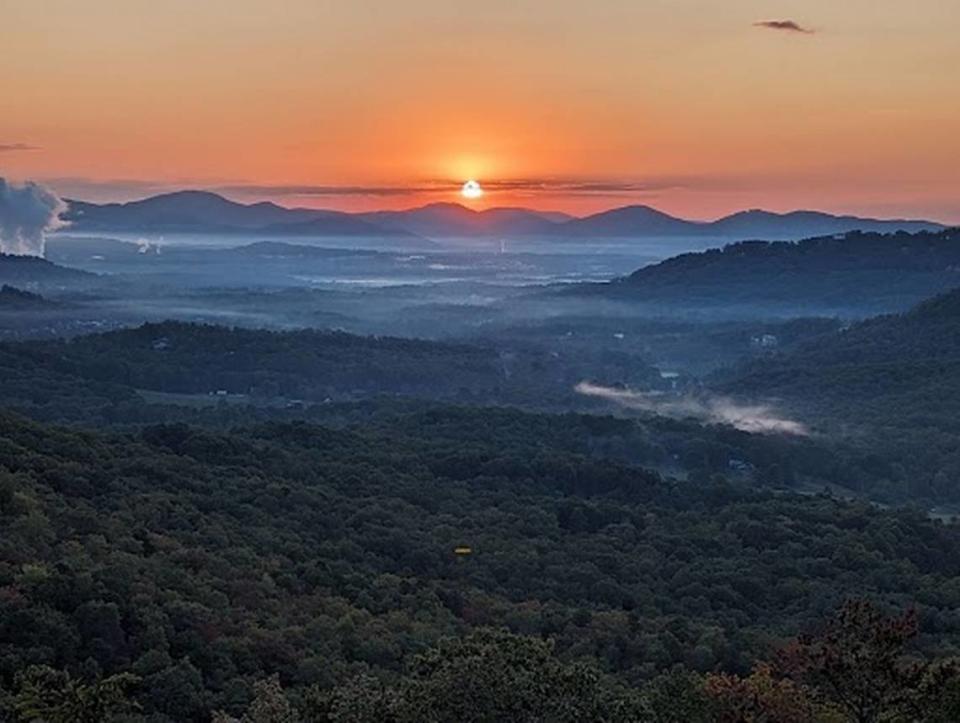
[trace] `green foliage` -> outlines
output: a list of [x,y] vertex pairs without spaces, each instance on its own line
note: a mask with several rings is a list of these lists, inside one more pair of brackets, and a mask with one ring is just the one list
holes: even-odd
[[[632,357],[600,364],[572,364],[542,350],[522,349],[502,354],[492,345],[430,341],[376,336],[359,336],[343,332],[311,330],[280,332],[170,322],[83,336],[68,341],[24,342],[0,346],[0,368],[9,367],[14,376],[5,382],[8,400],[40,408],[59,397],[68,399],[79,394],[130,402],[132,390],[147,390],[170,394],[239,397],[259,403],[320,403],[330,400],[354,399],[383,394],[469,401],[551,404],[571,401],[574,386],[589,369],[595,374],[614,374],[614,378],[633,382],[654,380],[656,371]],[[45,381],[46,394],[23,382],[32,375]],[[70,381],[81,388],[71,391]]]
[[121,673],[89,683],[84,683],[73,678],[67,673],[43,665],[29,666],[15,677],[14,686],[16,691],[12,697],[12,707],[17,720],[25,722],[52,723],[102,723],[117,714],[133,711],[137,706],[127,698],[127,691],[139,682],[137,676],[127,673]]
[[[842,599],[869,590],[896,605],[914,601],[925,623],[918,641],[924,650],[949,654],[956,625],[952,611],[960,602],[960,531],[908,510],[885,510],[823,497],[804,497],[712,484],[702,486],[666,479],[637,467],[565,451],[546,442],[556,422],[508,411],[434,411],[399,417],[399,426],[339,428],[275,423],[227,432],[180,425],[161,425],[115,435],[53,428],[0,414],[1,462],[15,481],[20,514],[6,520],[0,543],[0,686],[10,689],[16,674],[36,662],[71,671],[91,660],[108,676],[129,670],[141,678],[135,698],[155,721],[203,721],[216,708],[238,717],[252,698],[251,683],[278,673],[294,703],[310,685],[328,689],[366,673],[398,692],[411,658],[449,637],[493,624],[517,635],[549,638],[562,667],[589,661],[624,684],[636,685],[679,663],[697,671],[746,672],[772,641],[807,625]],[[568,418],[571,423],[619,426],[618,421]],[[466,543],[474,550],[468,559],[456,559],[452,549]],[[585,669],[571,679],[579,685],[594,675]],[[414,690],[432,694],[426,676]]]
[[839,438],[874,471],[870,481],[857,483],[848,470],[838,469],[834,481],[857,488],[875,497],[894,501],[915,500],[958,502],[960,490],[956,483],[960,470],[960,448],[956,443],[960,413],[960,290],[929,300],[905,314],[878,317],[803,343],[790,352],[754,361],[717,378],[717,386],[726,392],[744,396],[773,396],[833,436]]
[[264,681],[259,681],[253,685],[255,699],[240,719],[235,719],[222,712],[215,713],[213,717],[213,723],[300,723],[301,719],[297,711],[287,698],[280,684],[279,677],[275,675]]
[[845,723],[931,723],[957,719],[960,714],[957,693],[960,682],[960,666],[955,659],[928,660],[908,647],[918,631],[917,615],[914,610],[888,617],[875,605],[864,599],[849,600],[815,633],[803,634],[779,651],[773,664],[760,663],[747,678],[729,674],[707,675],[703,691],[714,701],[716,719],[732,723],[774,721],[786,723],[830,722]]
[[441,723],[454,720],[466,723],[492,723],[496,721],[514,721],[518,723],[596,721],[636,721],[645,713],[639,697],[605,679],[596,671],[582,664],[566,664],[556,659],[548,642],[483,629],[463,638],[445,640],[414,659],[409,672],[392,688],[381,687],[364,680],[314,697],[308,719],[320,723],[375,723],[380,720],[400,723]]
[[[918,632],[918,623],[915,611],[909,611],[899,616],[889,617],[868,601],[856,600],[845,603],[823,631],[802,636],[780,653],[777,664],[786,675],[809,686],[815,694],[853,723],[871,723],[875,721],[911,721],[925,718],[928,713],[942,709],[944,691],[960,682],[960,666],[954,661],[930,662],[906,658],[907,644]],[[953,713],[960,713],[955,707]]]
[[[701,309],[708,306],[755,317],[761,304],[765,313],[821,313],[859,315],[895,311],[957,286],[955,270],[960,263],[959,231],[950,229],[939,232],[899,233],[889,234],[854,232],[790,242],[746,241],[702,252],[682,254],[640,269],[622,280],[595,288],[594,292],[605,296],[667,305]],[[578,288],[570,293],[583,293]]]
[[716,712],[715,703],[707,693],[702,676],[686,669],[679,665],[658,675],[643,685],[643,698],[649,723],[709,723],[714,720]]

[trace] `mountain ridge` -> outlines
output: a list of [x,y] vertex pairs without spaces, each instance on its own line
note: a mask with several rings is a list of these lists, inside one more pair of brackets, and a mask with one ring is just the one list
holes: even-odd
[[878,313],[900,311],[938,293],[960,286],[960,229],[949,229],[937,232],[925,231],[914,233],[853,232],[792,241],[742,241],[717,248],[679,254],[606,283],[564,289],[559,293],[575,295],[584,294],[639,303],[649,303],[709,310],[716,314],[728,309],[756,309],[758,305],[775,315],[779,313],[851,316],[857,318]]
[[358,236],[389,236],[431,238],[515,236],[564,239],[611,238],[619,239],[681,237],[725,241],[758,239],[773,240],[798,240],[813,236],[862,231],[938,231],[947,227],[941,223],[912,219],[880,219],[802,210],[780,213],[758,209],[743,210],[711,221],[687,220],[641,204],[619,207],[580,217],[517,207],[494,207],[478,211],[454,202],[438,202],[408,209],[351,213],[331,210],[284,207],[269,201],[241,204],[209,191],[184,190],[124,203],[98,204],[68,199],[69,209],[63,217],[72,231],[151,231],[155,232],[262,233],[273,235]]

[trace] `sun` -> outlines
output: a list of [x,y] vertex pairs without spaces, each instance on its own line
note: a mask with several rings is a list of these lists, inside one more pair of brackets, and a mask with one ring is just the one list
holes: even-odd
[[475,180],[468,180],[462,185],[461,194],[464,198],[472,200],[481,198],[483,196],[484,192],[480,184]]

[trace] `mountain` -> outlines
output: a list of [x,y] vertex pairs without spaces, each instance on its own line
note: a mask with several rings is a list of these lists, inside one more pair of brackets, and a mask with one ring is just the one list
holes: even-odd
[[770,355],[716,375],[712,385],[719,392],[775,401],[826,434],[842,438],[876,456],[879,474],[890,479],[890,493],[937,500],[960,501],[960,447],[956,443],[960,428],[960,288],[921,303],[905,313],[876,317],[801,343],[788,352]]
[[22,290],[5,284],[0,287],[0,311],[25,311],[41,309],[46,309],[57,306],[57,304],[46,299],[43,296]]
[[268,202],[246,205],[233,202],[213,193],[198,191],[181,191],[126,203],[114,203],[102,205],[70,200],[68,212],[63,217],[75,230],[194,230],[199,226],[226,229],[254,229],[271,224],[301,221],[315,218],[315,212],[287,209]]
[[675,217],[648,206],[638,205],[616,208],[582,218],[521,208],[494,208],[476,211],[456,203],[435,203],[407,210],[358,213],[283,207],[269,202],[242,204],[206,191],[179,191],[128,203],[96,204],[72,200],[64,217],[74,231],[129,231],[223,233],[239,232],[307,236],[391,236],[431,238],[458,237],[611,238],[647,238],[680,237],[731,241],[761,238],[769,240],[795,240],[811,236],[843,233],[854,230],[874,232],[940,230],[942,225],[925,221],[871,219],[804,211],[781,214],[758,210],[745,211],[711,222],[692,221]]
[[92,281],[98,277],[94,274],[54,264],[40,257],[30,256],[0,254],[0,284],[6,284],[22,288],[25,285],[47,285],[68,284],[76,282]]
[[[956,289],[921,303],[905,313],[879,316],[801,343],[790,353],[756,361],[740,369],[728,384],[731,389],[795,397],[828,393],[832,396],[847,398],[870,394],[888,395],[897,390],[911,389],[942,377],[948,370],[960,384],[960,289]],[[929,374],[933,365],[938,373]],[[956,395],[960,403],[960,386]]]
[[563,223],[572,220],[577,217],[567,213],[555,211],[537,211],[538,215],[546,219],[555,223]]
[[706,225],[674,217],[648,206],[636,205],[613,209],[582,218],[569,220],[560,227],[563,235],[582,237],[589,236],[629,238],[630,237],[699,236],[705,232]]
[[813,211],[798,211],[781,214],[760,210],[743,211],[711,222],[690,221],[675,217],[648,206],[636,205],[609,210],[580,219],[573,219],[562,224],[561,231],[564,235],[631,238],[668,236],[725,240],[796,240],[817,236],[845,233],[857,230],[866,232],[927,231],[943,230],[943,225],[925,221],[903,220],[882,220],[849,216],[839,216]]
[[845,233],[856,230],[867,232],[890,232],[903,231],[912,232],[941,230],[945,228],[940,224],[925,221],[897,219],[891,220],[882,220],[845,215],[839,216],[813,211],[797,211],[780,214],[757,209],[736,213],[705,225],[711,235],[742,239],[787,240]]
[[401,230],[428,237],[456,237],[521,235],[526,236],[539,236],[556,234],[561,223],[556,216],[520,208],[494,208],[476,212],[457,203],[434,203],[423,207],[400,211],[384,211],[362,214],[361,218],[384,228]]
[[70,224],[71,231],[128,231],[221,233],[238,232],[303,235],[358,236],[395,235],[396,231],[374,226],[350,214],[333,211],[285,208],[268,202],[247,205],[234,202],[216,194],[202,191],[180,191],[128,203],[99,205],[80,201],[69,201],[69,210],[62,218]]
[[844,235],[814,238],[796,242],[741,242],[717,249],[679,255],[646,267],[608,284],[566,290],[568,294],[587,293],[638,301],[719,310],[725,305],[747,305],[756,313],[758,305],[770,312],[837,314],[860,316],[886,311],[900,311],[928,297],[960,285],[960,229],[936,232],[882,234],[853,232]]

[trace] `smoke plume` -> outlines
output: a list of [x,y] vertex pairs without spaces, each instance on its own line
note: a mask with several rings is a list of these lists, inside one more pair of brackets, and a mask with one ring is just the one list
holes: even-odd
[[0,251],[7,254],[44,256],[45,234],[62,226],[60,215],[66,211],[66,205],[55,193],[43,186],[32,182],[21,184],[10,183],[4,178],[0,176]]
[[740,405],[727,398],[712,396],[696,397],[687,395],[682,397],[653,392],[640,392],[603,386],[581,381],[574,390],[583,395],[605,399],[632,409],[636,409],[674,418],[694,418],[705,422],[728,424],[742,431],[754,433],[779,433],[806,436],[809,432],[802,423],[780,417],[767,405]]

